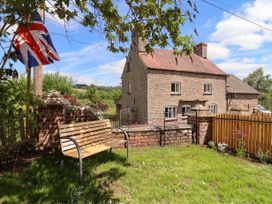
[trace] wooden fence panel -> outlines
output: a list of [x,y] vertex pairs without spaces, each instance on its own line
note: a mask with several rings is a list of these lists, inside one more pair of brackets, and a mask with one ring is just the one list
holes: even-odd
[[212,136],[213,140],[217,143],[223,142],[228,144],[230,147],[235,149],[242,145],[246,151],[255,154],[259,152],[272,152],[272,114],[256,113],[251,115],[229,114],[225,114],[217,115],[213,120],[213,127]]

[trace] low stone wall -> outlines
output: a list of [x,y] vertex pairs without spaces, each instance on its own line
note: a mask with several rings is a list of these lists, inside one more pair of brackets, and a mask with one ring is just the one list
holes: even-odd
[[[132,147],[156,146],[163,145],[161,146],[168,145],[188,145],[192,143],[192,129],[191,125],[183,125],[185,124],[178,126],[167,126],[163,132],[163,127],[157,127],[146,125],[147,126],[124,128],[124,130],[128,132],[129,136],[129,146]],[[114,129],[113,134],[120,139],[124,139],[124,134],[119,130],[118,129]],[[123,148],[123,145],[118,146]]]

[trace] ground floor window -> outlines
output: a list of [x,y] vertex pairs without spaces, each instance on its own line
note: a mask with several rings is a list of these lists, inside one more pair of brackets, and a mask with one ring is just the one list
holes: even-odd
[[216,114],[217,112],[217,104],[213,104],[215,103],[209,105],[209,111],[212,113]]
[[176,114],[177,108],[174,106],[168,106],[170,107],[165,107],[165,118],[168,119],[172,119],[176,118]]
[[183,115],[191,110],[191,105],[182,105],[181,109],[182,107],[182,115]]

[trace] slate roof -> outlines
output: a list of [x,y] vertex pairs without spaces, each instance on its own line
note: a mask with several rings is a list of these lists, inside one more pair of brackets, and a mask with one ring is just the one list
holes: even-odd
[[247,84],[248,83],[244,82],[238,78],[234,75],[229,75],[227,78],[227,92],[230,93],[254,94],[259,94],[259,92],[252,87]]
[[223,71],[214,64],[208,59],[205,59],[195,54],[192,54],[192,59],[188,56],[180,56],[176,57],[173,53],[173,50],[154,49],[154,51],[151,56],[151,54],[143,53],[139,53],[141,59],[148,69],[155,69],[173,71],[191,72],[196,73],[200,73],[218,75],[226,75]]

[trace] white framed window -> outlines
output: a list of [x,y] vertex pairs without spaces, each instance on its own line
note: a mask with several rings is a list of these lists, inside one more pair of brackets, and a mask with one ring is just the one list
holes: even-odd
[[176,114],[177,110],[176,106],[167,106],[169,107],[165,107],[165,118],[168,119],[175,119],[176,118]]
[[212,84],[210,83],[205,83],[204,86],[204,94],[212,94]]
[[182,107],[182,115],[183,115],[191,110],[191,105],[182,105],[181,109]]
[[171,85],[171,93],[174,94],[180,94],[180,89],[181,91],[180,84],[179,82],[172,82]]
[[217,114],[217,104],[213,103],[214,104],[210,104],[209,107],[209,111],[212,113]]
[[126,93],[130,94],[131,92],[131,84],[132,83],[128,82],[128,92]]

